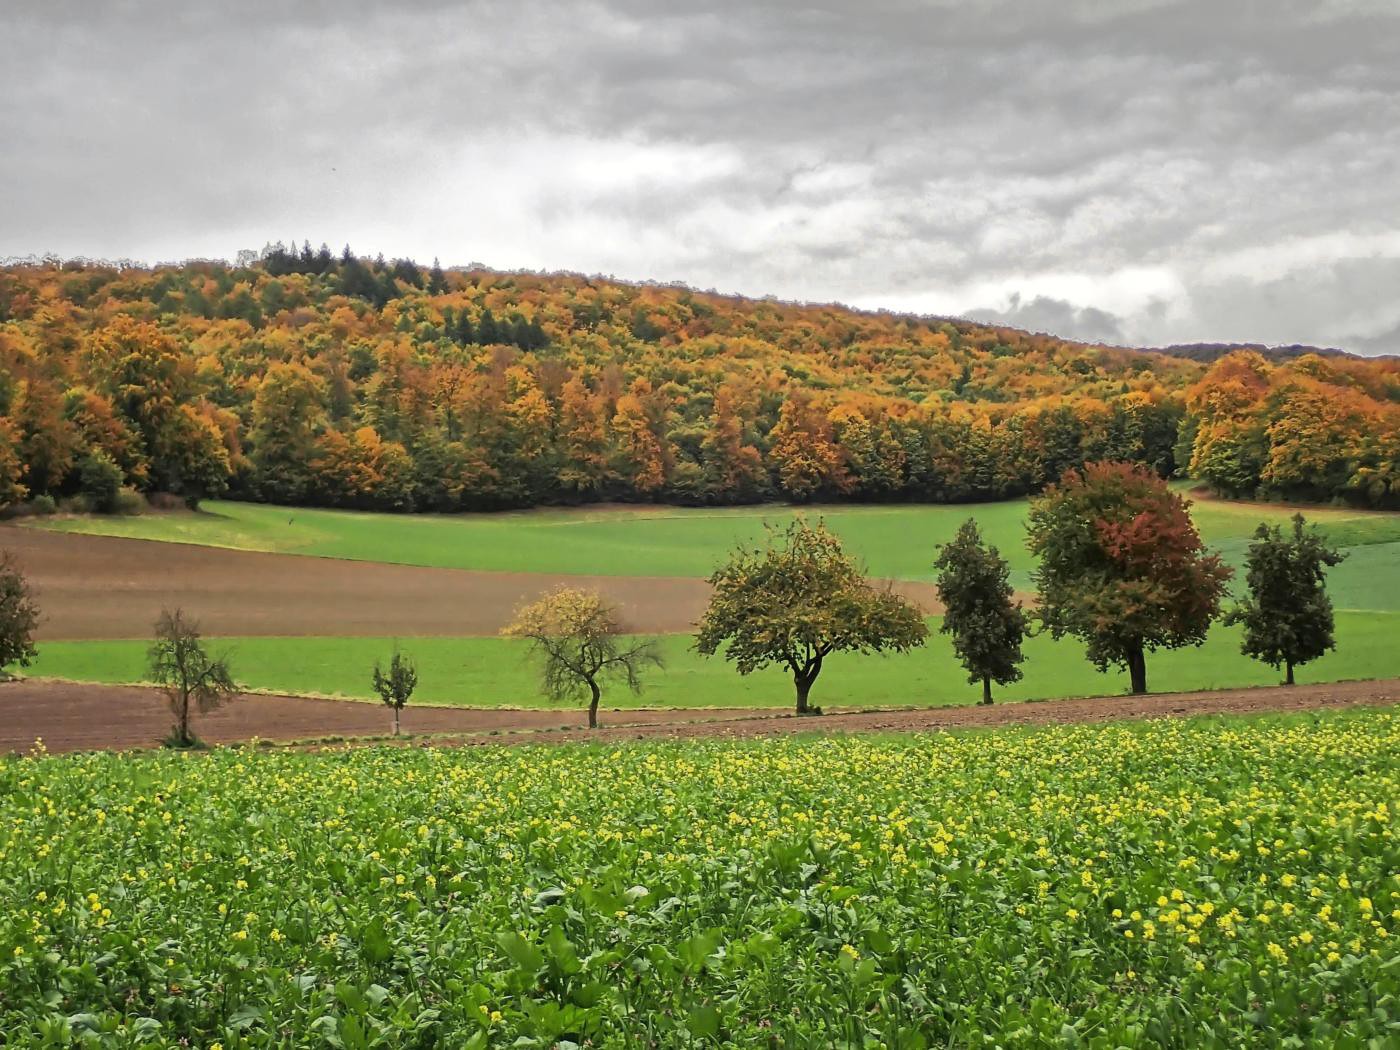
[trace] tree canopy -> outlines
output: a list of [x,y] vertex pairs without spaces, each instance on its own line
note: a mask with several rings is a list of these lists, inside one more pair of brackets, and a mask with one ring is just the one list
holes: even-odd
[[204,645],[198,622],[186,618],[181,609],[163,610],[155,626],[155,639],[148,653],[150,679],[163,687],[176,721],[170,742],[179,747],[189,747],[197,742],[191,728],[192,711],[205,713],[224,705],[238,693],[226,658],[212,656]]
[[1333,607],[1325,586],[1326,569],[1340,564],[1345,557],[1313,529],[1307,528],[1303,515],[1293,516],[1291,534],[1285,535],[1277,525],[1259,524],[1246,558],[1248,595],[1228,615],[1227,622],[1243,624],[1242,652],[1273,667],[1285,667],[1287,684],[1294,684],[1294,667],[1308,663],[1335,648]]
[[1084,642],[1089,660],[1102,671],[1114,664],[1128,670],[1134,694],[1147,690],[1145,654],[1156,649],[1201,644],[1219,609],[1231,571],[1216,554],[1206,552],[1188,510],[1188,503],[1157,476],[1139,466],[1121,463],[1097,463],[1066,472],[1064,478],[1031,503],[1028,524],[1030,550],[1040,559],[1034,578],[1039,590],[1039,616],[1055,638],[1073,634]]
[[0,504],[36,497],[73,498],[82,492],[77,463],[98,449],[120,467],[124,485],[197,498],[226,491],[241,498],[389,509],[456,510],[614,499],[723,504],[769,499],[968,501],[1038,493],[1067,468],[1102,459],[1138,462],[1165,477],[1187,465],[1223,491],[1349,499],[1378,506],[1400,504],[1400,362],[1310,355],[1279,363],[1245,350],[1208,364],[1165,354],[1081,344],[993,325],[725,296],[680,287],[583,277],[455,269],[279,245],[228,263],[201,261],[153,268],[49,259],[0,266]]
[[1022,642],[1027,632],[1027,618],[1009,583],[1009,566],[995,546],[986,546],[974,519],[967,519],[953,540],[942,547],[935,562],[939,597],[945,607],[940,632],[951,635],[954,650],[968,672],[968,681],[983,683],[983,704],[992,704],[992,683],[1005,684],[1021,680]]
[[152,268],[44,260],[0,267],[0,495],[5,504],[40,495],[72,499],[83,491],[76,463],[98,449],[121,469],[122,484],[143,491],[174,490],[192,500],[226,491],[241,498],[389,509],[454,510],[528,506],[545,502],[623,499],[718,504],[770,499],[989,499],[1036,491],[1069,463],[1109,455],[1173,469],[1182,390],[1205,366],[1160,355],[1086,346],[992,326],[728,297],[686,289],[579,277],[449,269],[274,245],[231,266],[213,260]]
[[776,663],[793,673],[797,713],[808,713],[810,691],[827,657],[836,652],[905,652],[924,643],[928,631],[920,611],[905,599],[866,580],[859,567],[822,523],[813,526],[798,518],[763,549],[740,548],[709,578],[714,592],[698,629],[696,649],[709,656],[721,651],[743,676]]
[[39,611],[32,592],[23,574],[8,551],[0,551],[0,673],[4,668],[14,665],[28,667],[37,654],[33,637],[39,621]]
[[588,728],[597,728],[597,712],[605,682],[620,679],[635,695],[642,691],[642,671],[647,665],[662,667],[662,658],[653,640],[625,635],[616,608],[594,592],[564,586],[521,608],[502,634],[529,640],[532,653],[541,663],[543,693],[555,701],[564,702],[588,697]]

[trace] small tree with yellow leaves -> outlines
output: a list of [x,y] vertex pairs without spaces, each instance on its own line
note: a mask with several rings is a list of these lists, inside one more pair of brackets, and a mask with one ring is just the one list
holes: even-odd
[[518,609],[514,621],[501,633],[531,641],[531,653],[542,661],[542,692],[557,703],[588,697],[588,728],[597,728],[597,713],[604,681],[621,678],[635,695],[642,691],[641,670],[645,665],[663,666],[655,641],[624,636],[616,610],[597,593],[562,587]]

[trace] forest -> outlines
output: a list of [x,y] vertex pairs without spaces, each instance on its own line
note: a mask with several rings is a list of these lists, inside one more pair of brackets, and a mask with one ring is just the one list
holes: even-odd
[[454,269],[279,244],[237,259],[154,266],[43,259],[0,266],[0,509],[113,511],[141,504],[141,494],[171,494],[188,502],[223,495],[258,501],[408,511],[486,510],[603,500],[727,506],[766,500],[980,502],[1037,492],[1066,469],[1099,459],[1141,462],[1163,476],[1191,473],[1224,494],[1400,506],[1400,360],[1312,354],[1274,359],[1246,349],[1203,362],[1165,353],[1084,344],[985,324],[728,296],[681,287],[582,276]]

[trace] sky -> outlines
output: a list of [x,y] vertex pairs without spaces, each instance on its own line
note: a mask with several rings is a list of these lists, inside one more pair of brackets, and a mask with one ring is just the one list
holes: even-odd
[[456,265],[585,272],[764,296],[999,321],[1067,337],[1131,345],[1227,340],[1336,346],[1361,353],[1400,353],[1400,3],[1395,0],[825,0],[806,4],[732,0],[634,0],[485,2],[4,0],[0,19],[0,258],[45,254],[157,262],[233,255],[281,239]]

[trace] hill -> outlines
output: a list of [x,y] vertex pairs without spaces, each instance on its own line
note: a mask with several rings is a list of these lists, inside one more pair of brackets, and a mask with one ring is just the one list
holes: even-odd
[[[768,499],[982,501],[1037,491],[1069,466],[1104,457],[1145,462],[1165,475],[1192,466],[1225,491],[1391,501],[1400,387],[1396,363],[1307,355],[1284,365],[1234,353],[1211,367],[1176,355],[1089,345],[982,324],[724,296],[671,285],[640,285],[577,275],[448,270],[306,247],[239,259],[152,267],[46,260],[0,267],[0,505],[58,500],[101,511],[120,505],[123,487],[197,498],[225,493],[256,500],[365,508],[458,510],[615,500],[731,505]],[[1319,405],[1346,403],[1344,416],[1309,421],[1338,431],[1325,463],[1282,462],[1268,435],[1286,423],[1300,387]],[[1228,407],[1209,396],[1213,371],[1241,359],[1257,374]]]
[[1227,355],[1239,352],[1253,352],[1268,360],[1276,362],[1293,360],[1305,356],[1314,355],[1328,357],[1351,357],[1356,356],[1338,348],[1324,348],[1300,344],[1273,346],[1251,343],[1192,343],[1188,344],[1174,344],[1164,347],[1147,349],[1171,356],[1199,362],[1212,363]]

